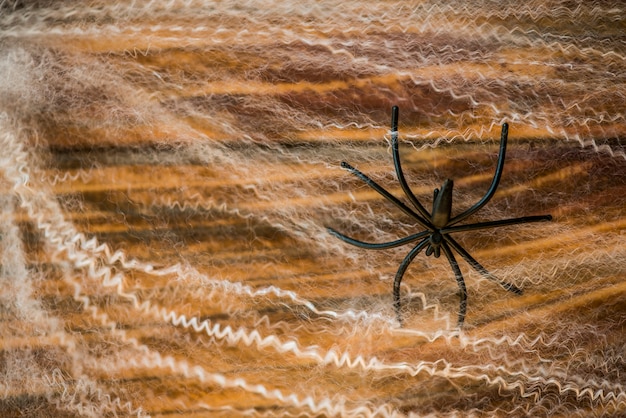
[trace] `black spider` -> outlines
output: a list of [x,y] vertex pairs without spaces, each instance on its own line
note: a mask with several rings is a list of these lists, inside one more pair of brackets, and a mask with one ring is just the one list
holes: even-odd
[[392,109],[391,130],[393,159],[397,176],[403,191],[417,212],[402,202],[360,171],[345,162],[340,163],[342,167],[347,169],[384,197],[414,219],[422,227],[427,230],[394,241],[382,243],[366,243],[346,236],[331,228],[326,228],[330,233],[347,243],[366,249],[388,249],[420,240],[407,255],[400,265],[396,274],[393,287],[394,305],[398,320],[402,326],[400,292],[400,284],[406,269],[419,252],[426,246],[426,256],[434,255],[437,259],[443,251],[453,269],[460,292],[460,308],[458,316],[458,328],[462,327],[466,312],[467,292],[462,274],[452,251],[453,248],[473,268],[487,278],[496,281],[505,289],[517,294],[522,294],[522,290],[514,285],[500,280],[491,274],[466,251],[450,234],[456,232],[471,231],[502,226],[552,220],[552,215],[532,216],[460,225],[456,225],[481,209],[493,196],[498,186],[503,171],[508,133],[508,127],[506,123],[502,125],[500,149],[496,170],[491,184],[486,194],[477,203],[458,215],[451,217],[453,181],[449,179],[445,180],[441,189],[434,189],[433,209],[432,214],[426,210],[411,191],[404,177],[401,166],[398,147],[398,118],[399,108],[395,105]]

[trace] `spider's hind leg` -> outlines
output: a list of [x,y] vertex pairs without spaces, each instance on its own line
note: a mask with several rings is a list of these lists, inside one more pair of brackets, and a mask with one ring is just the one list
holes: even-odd
[[497,164],[492,182],[486,194],[478,202],[468,209],[452,218],[448,225],[454,225],[460,222],[479,210],[492,198],[496,191],[501,178],[504,166],[508,136],[508,124],[504,123],[502,126],[501,135],[500,147]]

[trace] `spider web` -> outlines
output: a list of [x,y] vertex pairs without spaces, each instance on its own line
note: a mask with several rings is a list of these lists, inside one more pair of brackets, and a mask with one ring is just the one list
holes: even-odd
[[[0,2],[0,126],[2,189],[0,297],[0,412],[7,416],[340,416],[481,415],[485,416],[620,415],[626,411],[624,371],[626,165],[623,100],[626,90],[623,5],[619,2],[449,2],[229,2],[175,1],[165,2]],[[402,199],[389,149],[389,109],[399,104],[402,165],[412,190],[429,210],[434,189],[446,178],[455,179],[454,212],[466,209],[483,196],[494,174],[500,124],[510,123],[509,144],[502,182],[493,199],[467,223],[550,213],[555,221],[458,234],[454,237],[493,274],[524,289],[524,296],[511,295],[458,260],[468,287],[468,310],[463,333],[455,330],[459,291],[446,260],[417,256],[403,280],[405,328],[398,328],[392,304],[392,277],[410,246],[375,252],[351,247],[327,233],[326,225],[368,242],[385,242],[418,232],[413,221],[339,166],[344,159]]]

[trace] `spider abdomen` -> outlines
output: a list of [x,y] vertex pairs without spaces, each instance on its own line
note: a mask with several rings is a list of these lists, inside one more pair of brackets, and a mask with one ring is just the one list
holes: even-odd
[[432,224],[437,228],[442,228],[447,225],[450,219],[452,202],[453,180],[446,179],[440,189],[434,189],[433,209],[431,218],[432,220]]

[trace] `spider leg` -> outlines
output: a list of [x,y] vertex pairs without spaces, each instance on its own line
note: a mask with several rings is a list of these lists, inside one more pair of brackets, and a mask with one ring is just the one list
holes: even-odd
[[369,186],[380,194],[386,199],[395,205],[404,212],[413,218],[423,227],[431,231],[434,229],[430,222],[420,216],[394,196],[367,176],[346,162],[342,162],[341,166],[347,169],[362,180]]
[[347,243],[361,248],[370,249],[387,249],[396,247],[401,246],[430,234],[430,231],[423,231],[419,233],[415,234],[396,240],[390,242],[380,243],[368,243],[357,240],[349,237],[340,233],[332,228],[327,227],[327,231],[331,234],[338,238]]
[[496,277],[487,270],[478,262],[456,241],[448,235],[444,235],[444,240],[456,251],[461,255],[470,266],[480,273],[485,277],[493,281],[497,282],[506,290],[519,295],[523,293],[522,289],[510,283],[502,281]]
[[441,229],[440,233],[445,234],[455,232],[470,231],[490,228],[502,226],[512,225],[535,222],[548,221],[552,220],[552,215],[541,215],[539,216],[530,216],[493,221],[470,224],[454,226]]
[[393,290],[394,302],[394,306],[396,313],[397,319],[402,327],[402,321],[401,312],[400,287],[403,276],[405,272],[409,265],[412,261],[429,241],[429,239],[427,238],[418,243],[407,255],[403,260],[398,269],[394,281]]
[[404,176],[401,166],[398,143],[398,118],[399,110],[398,106],[393,106],[392,109],[391,134],[392,142],[392,152],[395,169],[400,184],[405,194],[420,214],[427,220],[431,218],[431,214],[427,211],[412,192],[409,187]]
[[466,313],[467,301],[467,292],[464,280],[461,272],[457,262],[452,252],[446,242],[442,242],[441,247],[449,262],[454,272],[457,283],[459,287],[460,293],[460,305],[459,310],[457,327],[460,329],[463,325]]
[[508,124],[504,123],[502,126],[500,147],[498,160],[494,176],[491,184],[485,196],[470,208],[454,217],[450,221],[447,225],[453,225],[465,219],[483,207],[493,196],[497,188],[502,175],[505,159],[508,134]]

